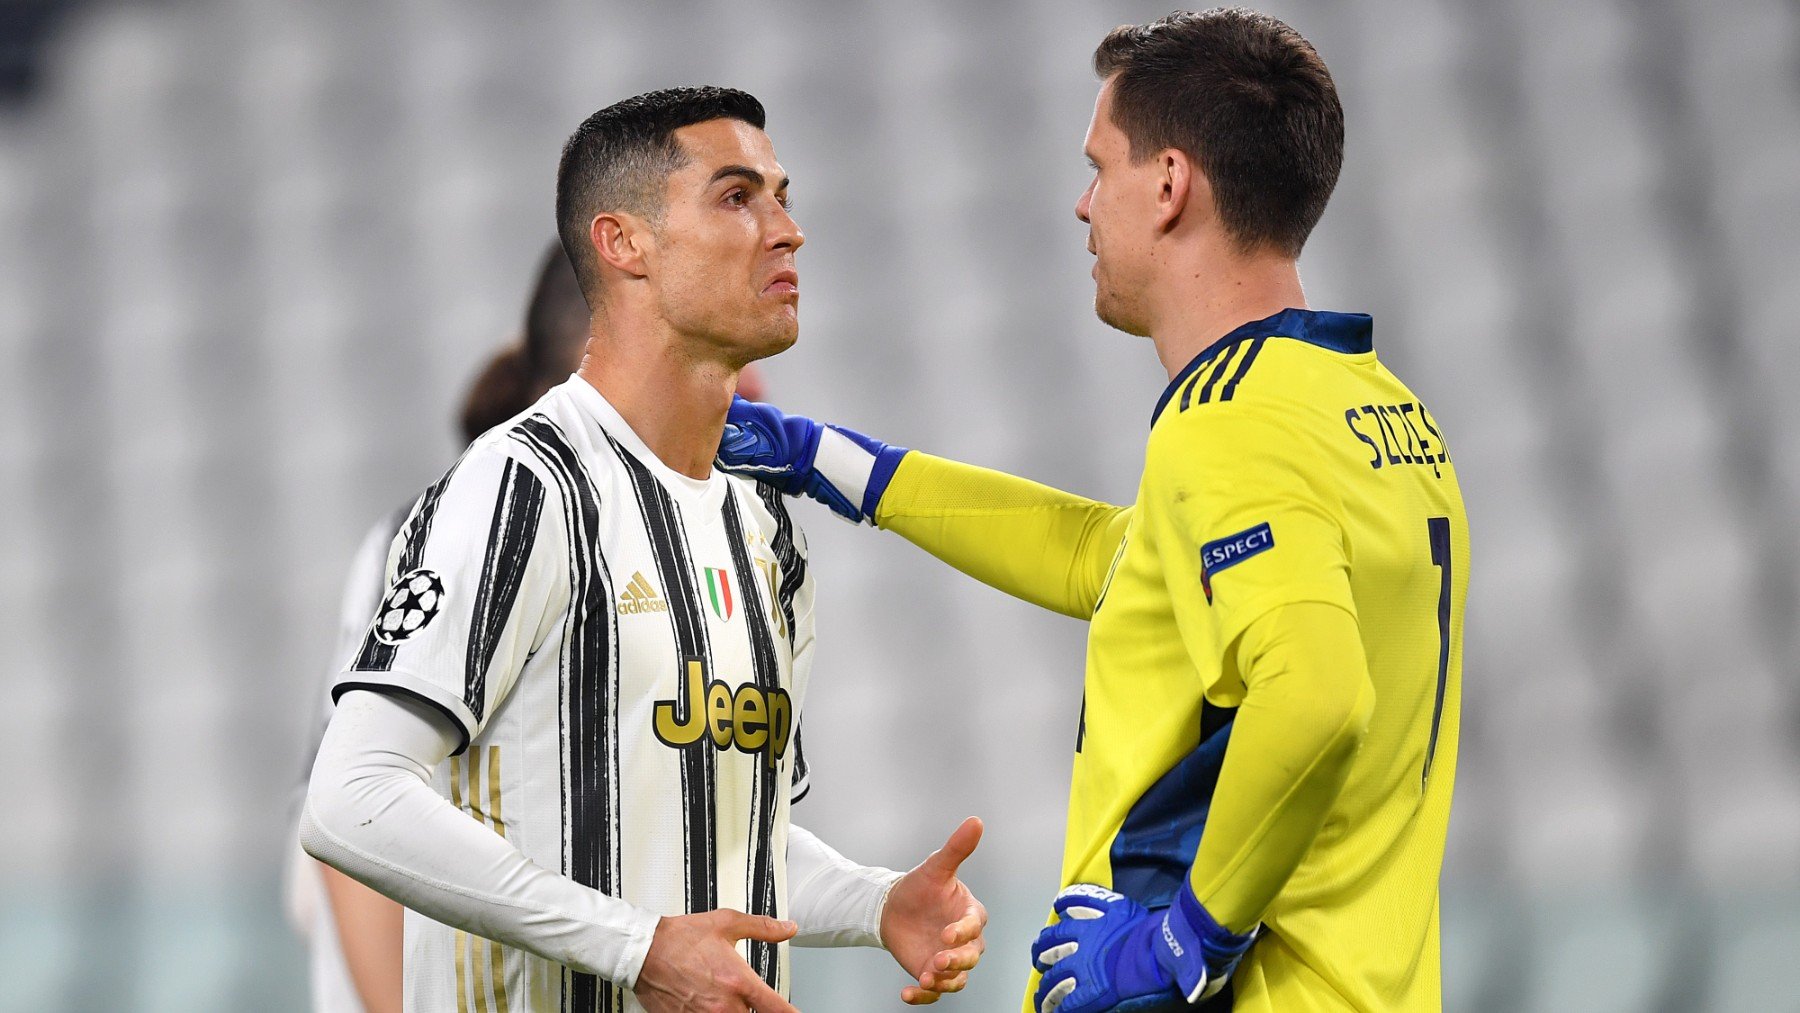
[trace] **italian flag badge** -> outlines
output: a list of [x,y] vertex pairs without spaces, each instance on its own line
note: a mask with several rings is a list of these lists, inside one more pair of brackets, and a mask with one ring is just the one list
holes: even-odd
[[723,621],[730,621],[734,612],[734,598],[729,576],[725,570],[708,566],[705,570],[709,604],[714,614]]

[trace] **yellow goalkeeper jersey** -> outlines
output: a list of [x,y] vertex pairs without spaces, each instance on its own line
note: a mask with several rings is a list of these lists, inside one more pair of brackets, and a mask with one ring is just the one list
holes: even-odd
[[[1434,1010],[1440,1008],[1438,886],[1451,802],[1460,706],[1463,607],[1468,575],[1467,526],[1452,459],[1436,416],[1375,357],[1368,316],[1289,310],[1233,331],[1205,351],[1171,381],[1155,411],[1136,505],[1103,505],[1005,475],[913,453],[902,459],[876,521],[1001,590],[1091,622],[1062,874],[1063,883],[1106,884],[1153,907],[1166,905],[1191,866],[1196,883],[1232,875],[1267,881],[1266,909],[1212,913],[1240,932],[1259,917],[1265,927],[1219,1006],[1239,1010]],[[1253,811],[1242,793],[1213,805],[1224,762],[1278,785],[1301,774],[1258,765],[1280,762],[1267,737],[1232,736],[1235,709],[1247,696],[1240,643],[1260,619],[1285,606],[1321,606],[1349,613],[1355,634],[1335,643],[1345,671],[1366,672],[1374,697],[1359,751],[1344,753],[1349,768],[1288,861],[1259,857],[1280,851],[1264,837],[1266,811]],[[1224,856],[1200,848],[1210,828],[1239,849]],[[1230,869],[1201,869],[1195,854],[1212,855]],[[1233,896],[1257,895],[1255,883]]]

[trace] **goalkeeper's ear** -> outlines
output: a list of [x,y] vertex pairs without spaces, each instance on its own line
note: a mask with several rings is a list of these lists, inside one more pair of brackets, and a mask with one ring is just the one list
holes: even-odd
[[1185,213],[1191,210],[1203,220],[1212,217],[1209,212],[1212,202],[1211,188],[1206,178],[1186,152],[1176,148],[1167,148],[1158,154],[1158,180],[1159,186],[1154,224],[1159,234],[1166,234],[1174,231],[1180,224]]

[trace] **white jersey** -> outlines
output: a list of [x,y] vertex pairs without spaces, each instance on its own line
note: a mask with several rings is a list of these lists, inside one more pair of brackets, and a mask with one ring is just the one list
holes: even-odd
[[[360,688],[411,696],[444,713],[465,743],[435,774],[434,785],[450,802],[503,836],[535,863],[660,916],[727,908],[785,918],[789,804],[807,789],[798,733],[814,635],[805,543],[776,493],[721,472],[697,481],[666,469],[593,386],[576,377],[553,389],[517,420],[483,435],[419,501],[389,551],[387,595],[333,695]],[[618,986],[407,912],[405,968],[407,1010],[632,1012],[642,1007]],[[782,995],[789,994],[787,946],[747,941],[739,944],[752,967]]]

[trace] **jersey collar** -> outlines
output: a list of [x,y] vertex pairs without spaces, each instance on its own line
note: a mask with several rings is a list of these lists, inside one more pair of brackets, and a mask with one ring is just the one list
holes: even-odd
[[1242,325],[1205,348],[1173,378],[1157,402],[1152,417],[1153,426],[1179,387],[1197,371],[1227,347],[1242,340],[1260,337],[1285,337],[1302,341],[1343,354],[1364,354],[1372,351],[1372,317],[1368,314],[1344,313],[1288,308],[1266,318]]
[[641,464],[680,502],[697,504],[704,508],[702,517],[715,517],[729,483],[724,473],[715,467],[707,479],[696,479],[670,469],[648,446],[612,404],[586,379],[577,372],[564,384],[577,402],[604,433],[609,434],[621,447]]

